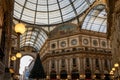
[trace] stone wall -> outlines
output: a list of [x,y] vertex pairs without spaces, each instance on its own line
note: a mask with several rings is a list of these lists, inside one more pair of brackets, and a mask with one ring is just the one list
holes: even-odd
[[[108,6],[109,8],[108,9],[108,35],[110,32],[109,38],[110,36],[112,47],[113,61],[115,64],[116,62],[120,62],[120,5],[119,7],[120,3],[120,0],[117,0],[116,2],[113,0],[109,0],[108,5]],[[111,7],[110,8],[109,6],[113,6]],[[111,2],[114,1],[113,3]]]

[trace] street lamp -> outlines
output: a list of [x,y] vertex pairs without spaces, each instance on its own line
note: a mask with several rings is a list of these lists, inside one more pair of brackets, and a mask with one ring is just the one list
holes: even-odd
[[112,69],[109,74],[110,74],[110,78],[113,80],[114,76],[113,74],[115,73],[113,73],[114,69],[113,67]]
[[18,51],[18,53],[16,55],[17,58],[21,58],[22,54],[20,52],[20,35],[24,33],[26,29],[25,30],[25,25],[23,23],[19,23],[15,25],[15,31],[18,35],[17,42],[18,47],[17,45]]
[[11,58],[12,61],[15,61],[16,59],[15,55],[14,57],[13,55]]
[[17,58],[16,70],[17,74],[19,75],[19,69],[20,59],[22,56],[22,54],[20,52],[20,35],[24,33],[26,29],[24,24],[23,23],[19,23],[15,25],[15,32],[16,32],[18,37],[17,38],[17,47],[18,53],[17,51],[16,56],[18,59]]
[[16,52],[16,57],[19,58],[23,57],[22,56],[22,55],[19,51],[17,54]]
[[120,64],[116,63],[115,62],[114,67],[119,67],[119,65]]
[[112,68],[112,71],[115,71],[115,68]]
[[23,23],[19,23],[15,25],[15,32],[18,33],[23,34],[24,33],[26,29],[25,30],[25,25]]
[[118,80],[119,80],[119,72],[118,67],[119,69],[119,64],[117,63],[115,63],[114,66],[116,68]]

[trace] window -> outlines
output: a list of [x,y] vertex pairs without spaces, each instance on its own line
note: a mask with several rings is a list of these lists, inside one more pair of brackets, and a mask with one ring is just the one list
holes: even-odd
[[52,49],[56,48],[56,44],[52,43],[54,44],[51,44],[51,48],[54,48]]
[[99,68],[99,62],[97,58],[95,61],[95,63],[97,68]]
[[63,63],[61,63],[63,68],[64,66],[65,68],[65,59],[64,60],[63,58],[61,62]]
[[76,58],[73,58],[73,67],[76,67]]
[[106,59],[105,58],[104,63],[105,68],[109,67],[108,66],[107,63],[108,63]]
[[90,64],[89,59],[90,58],[86,58],[86,65],[88,68]]
[[55,62],[56,61],[52,60],[52,66],[50,67],[55,68]]

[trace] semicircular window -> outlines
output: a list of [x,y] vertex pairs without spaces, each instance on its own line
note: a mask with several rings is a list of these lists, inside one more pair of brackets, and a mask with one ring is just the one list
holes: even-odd
[[84,21],[82,27],[82,29],[84,29],[92,31],[101,32],[106,33],[107,25],[107,14],[105,10],[105,6],[101,4],[102,5],[99,5],[95,7],[89,12]]
[[77,16],[83,13],[86,9],[90,7],[90,5],[92,5],[95,0],[15,0],[14,3],[14,15],[13,15],[15,19],[21,20],[27,23],[35,24],[40,25],[48,25],[61,23],[71,20]]
[[41,29],[37,28],[27,28],[26,32],[22,35],[20,37],[20,47],[29,46],[30,46],[36,49],[36,51],[39,51],[42,46],[45,42],[48,37],[46,33]]

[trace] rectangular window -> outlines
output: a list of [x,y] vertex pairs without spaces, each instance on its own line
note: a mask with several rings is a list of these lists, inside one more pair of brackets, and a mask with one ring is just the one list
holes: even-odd
[[106,58],[104,62],[105,68],[107,68],[108,67]]
[[76,58],[73,58],[73,67],[76,67]]
[[86,58],[86,65],[88,68],[90,64],[89,59],[90,58]]
[[97,58],[95,61],[96,67],[99,67],[99,62]]
[[65,67],[65,59],[62,59],[62,67]]
[[52,66],[50,67],[55,68],[55,62],[56,61],[52,60]]

